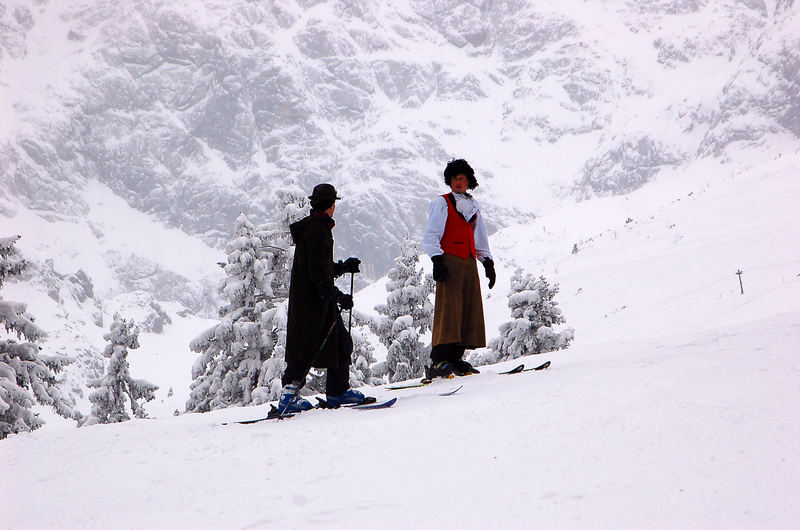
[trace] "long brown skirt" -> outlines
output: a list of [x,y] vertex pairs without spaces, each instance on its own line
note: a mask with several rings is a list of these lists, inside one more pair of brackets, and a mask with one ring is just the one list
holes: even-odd
[[436,282],[434,321],[432,333],[432,345],[456,343],[465,346],[468,350],[486,346],[484,318],[480,285],[476,260],[471,257],[465,259],[456,256],[444,254],[444,263],[448,271],[448,278],[446,282]]

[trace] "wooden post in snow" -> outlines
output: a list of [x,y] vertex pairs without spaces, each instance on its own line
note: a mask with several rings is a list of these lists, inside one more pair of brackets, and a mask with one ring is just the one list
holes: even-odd
[[741,274],[742,276],[743,272],[744,271],[738,270],[737,270],[737,273],[736,273],[739,278],[741,294],[743,295],[743,287]]

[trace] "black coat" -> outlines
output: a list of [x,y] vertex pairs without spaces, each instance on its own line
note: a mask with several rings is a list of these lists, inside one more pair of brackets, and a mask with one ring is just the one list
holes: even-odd
[[[339,336],[347,333],[341,322],[337,305],[333,296],[334,288],[333,238],[331,232],[334,222],[329,216],[312,214],[290,225],[291,234],[296,247],[292,268],[289,296],[285,362],[308,368],[313,359],[314,368],[334,368],[339,366],[342,358],[349,359],[350,352],[338,351],[346,347],[349,337]],[[337,319],[339,325],[334,326],[321,353],[317,354],[331,326]]]

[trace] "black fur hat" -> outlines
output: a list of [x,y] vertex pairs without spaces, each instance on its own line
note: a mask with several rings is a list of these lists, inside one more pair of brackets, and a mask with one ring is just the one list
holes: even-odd
[[465,159],[453,159],[448,162],[443,174],[445,183],[449,186],[453,177],[462,174],[466,175],[469,181],[468,189],[473,190],[479,185],[474,175],[474,171]]

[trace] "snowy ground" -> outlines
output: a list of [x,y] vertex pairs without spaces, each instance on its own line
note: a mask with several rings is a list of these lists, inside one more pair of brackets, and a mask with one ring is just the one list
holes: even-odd
[[[800,383],[798,312],[740,326],[674,336],[669,340],[577,344],[569,354],[553,354],[551,370],[503,377],[490,372],[421,389],[391,392],[378,388],[377,396],[398,395],[396,407],[381,411],[313,411],[284,422],[221,426],[222,421],[256,417],[266,409],[259,407],[12,437],[1,445],[4,474],[0,519],[7,528],[302,528],[315,527],[448,528],[749,527],[796,528],[800,521],[796,496],[800,488]],[[434,395],[463,382],[465,388],[450,398]]]
[[[510,227],[492,238],[502,276],[486,303],[489,336],[508,315],[504,289],[516,265],[560,283],[562,307],[577,336],[571,349],[482,369],[482,374],[421,389],[392,392],[376,387],[376,397],[398,396],[396,407],[381,411],[312,411],[284,422],[221,426],[224,421],[264,415],[264,406],[171,417],[172,403],[149,404],[157,419],[83,428],[49,427],[0,442],[0,526],[7,528],[444,528],[743,528],[800,528],[800,354],[800,223],[799,158],[795,155],[737,173],[711,166],[668,177],[629,196],[565,206],[540,217],[534,226]],[[552,359],[551,370],[503,377],[494,373],[523,361],[530,365]],[[130,355],[135,376],[155,380],[161,363]],[[379,294],[368,289],[356,296],[356,304],[370,305]],[[175,324],[169,333],[196,334],[189,321]],[[447,398],[435,394],[463,383],[463,390]],[[177,380],[173,400],[179,404],[185,383]],[[744,270],[745,295],[739,293],[737,270]],[[163,344],[141,350],[170,350],[166,335]],[[183,350],[189,338],[175,335]]]

